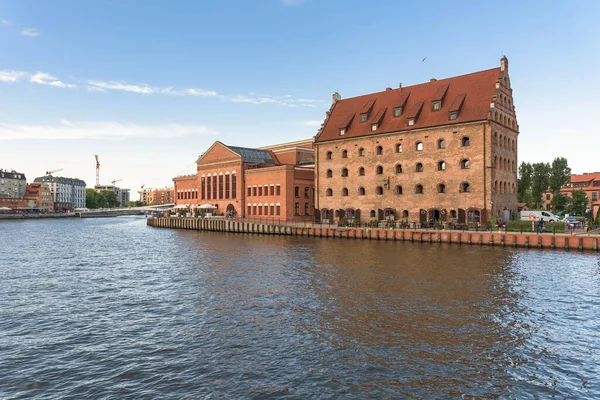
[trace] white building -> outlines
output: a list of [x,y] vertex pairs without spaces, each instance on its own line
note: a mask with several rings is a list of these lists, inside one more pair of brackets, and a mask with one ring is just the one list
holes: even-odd
[[80,179],[74,178],[56,177],[49,175],[47,176],[39,177],[34,180],[34,182],[43,182],[48,184],[54,203],[54,210],[59,211],[71,208],[84,208],[86,201],[86,185],[84,181]]

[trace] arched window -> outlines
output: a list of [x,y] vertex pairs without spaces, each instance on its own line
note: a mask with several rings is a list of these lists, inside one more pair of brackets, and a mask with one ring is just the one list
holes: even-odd
[[377,166],[376,170],[376,174],[380,175],[383,174],[383,167],[381,166]]
[[498,157],[496,156],[494,156],[494,164],[493,162],[494,168],[498,168]]
[[[305,187],[304,192],[304,197],[306,198],[310,198],[309,195],[309,187]],[[273,188],[273,186],[270,187]]]
[[361,155],[361,157],[364,156],[365,156],[365,152],[364,148],[360,148],[358,153],[360,157]]
[[494,184],[494,192],[497,193],[498,191],[498,181],[495,181]]
[[401,173],[403,172],[402,167],[402,165],[401,164],[397,164],[395,167],[395,172],[397,173]]
[[348,197],[348,190],[347,188],[343,188],[342,191],[342,196],[346,197],[347,195]]
[[464,181],[461,185],[461,192],[468,193],[470,192],[470,184],[465,182]]
[[451,210],[450,213],[450,218],[452,219],[456,219],[457,217],[457,211],[455,210]]
[[462,140],[462,146],[465,147],[470,146],[470,141],[469,137],[463,137]]
[[327,178],[331,178],[332,176],[332,170],[328,169],[326,172],[326,174]]
[[383,187],[379,186],[376,189],[376,194],[378,195],[382,195],[383,193]]
[[348,175],[348,170],[347,168],[344,168],[343,167],[342,172],[341,176],[343,177],[347,177]]
[[398,195],[402,195],[403,193],[403,191],[402,186],[398,185],[395,188],[395,193]]
[[377,146],[376,150],[376,154],[378,155],[382,155],[383,154],[383,150],[382,146]]
[[360,187],[358,191],[358,194],[362,196],[365,195],[365,189],[362,187]]
[[421,142],[417,142],[416,145],[416,150],[418,151],[422,151],[423,149],[423,143]]
[[330,151],[329,150],[326,154],[326,159],[328,160],[332,160],[332,152]]
[[445,160],[444,162],[443,160],[438,162],[438,171],[444,171],[446,169],[446,165]]
[[371,210],[370,213],[370,218],[374,218],[376,217],[376,213],[375,210]]
[[444,184],[439,184],[438,187],[438,193],[446,193],[446,185]]
[[333,192],[331,188],[328,188],[326,191],[326,196],[331,197],[333,194]]
[[402,144],[397,144],[396,147],[396,152],[398,153],[402,152]]
[[446,143],[444,139],[440,139],[439,141],[438,139],[438,149],[445,149],[446,147]]
[[342,158],[348,158],[348,152],[347,150],[343,150],[342,153]]
[[409,213],[408,210],[403,210],[402,214],[402,218],[407,219],[409,217]]
[[360,167],[359,170],[359,176],[364,176],[365,174],[365,169],[362,167]]
[[295,215],[300,215],[300,205],[297,201],[295,204]]
[[467,159],[463,159],[461,162],[461,168],[464,169],[469,169],[470,167],[470,161]]
[[310,204],[306,203],[304,205],[304,215],[307,216],[309,215],[309,205]]
[[419,184],[415,186],[415,193],[418,194],[423,194],[423,186]]
[[417,163],[416,166],[416,172],[423,172],[424,168],[423,170],[423,164],[421,163]]

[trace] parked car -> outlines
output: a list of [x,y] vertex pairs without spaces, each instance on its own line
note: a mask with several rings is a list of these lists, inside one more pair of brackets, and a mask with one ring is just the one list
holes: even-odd
[[571,225],[576,225],[580,223],[578,220],[576,216],[568,216],[562,221],[565,223]]
[[547,222],[559,222],[560,218],[547,211],[521,211],[520,213],[520,217],[521,221],[529,221],[530,219],[530,215],[534,215],[535,216],[535,220],[538,221],[542,218]]

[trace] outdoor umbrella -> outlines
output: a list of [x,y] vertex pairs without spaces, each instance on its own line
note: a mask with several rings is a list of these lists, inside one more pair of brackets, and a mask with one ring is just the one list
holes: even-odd
[[216,209],[217,207],[211,204],[207,204],[209,203],[201,205],[197,208],[204,209]]

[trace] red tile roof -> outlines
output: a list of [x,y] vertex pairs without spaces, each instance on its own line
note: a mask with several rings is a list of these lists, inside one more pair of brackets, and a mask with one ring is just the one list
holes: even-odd
[[572,175],[571,178],[571,183],[581,183],[590,182],[594,180],[600,180],[600,173],[584,173],[586,174],[576,175]]
[[[488,119],[490,107],[496,89],[495,85],[500,75],[500,68],[493,68],[488,70],[396,89],[379,92],[341,100],[336,103],[322,131],[316,138],[316,142],[320,142],[346,138],[417,129],[444,125],[457,124]],[[355,115],[361,113],[363,109],[373,101],[376,109],[391,109],[385,115],[377,131],[371,132],[372,114],[369,123],[360,124],[358,119],[350,120]],[[432,111],[429,105],[447,86],[445,96],[454,101],[445,101],[440,111]],[[458,108],[456,104],[459,95],[464,95],[460,112],[456,120],[449,120],[449,111],[453,108]],[[407,119],[415,110],[418,104],[423,104],[420,114],[413,126],[408,126]],[[410,113],[404,111],[400,117],[394,117],[391,108],[400,106],[405,103],[405,107]],[[344,136],[339,136],[339,129],[348,126]]]

